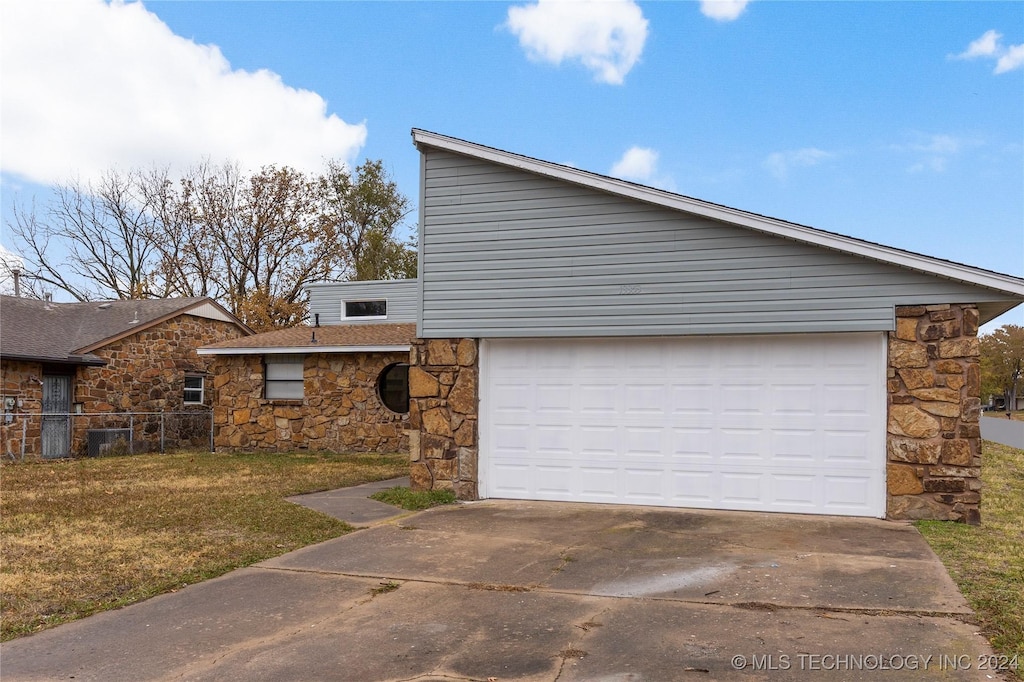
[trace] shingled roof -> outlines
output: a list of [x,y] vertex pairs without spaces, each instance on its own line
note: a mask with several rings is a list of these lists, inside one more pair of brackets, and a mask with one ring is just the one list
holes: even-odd
[[232,321],[248,333],[252,332],[211,299],[204,297],[62,303],[6,296],[0,298],[0,357],[77,364],[106,364],[104,360],[91,352],[111,342],[180,314],[192,312],[203,316]]
[[201,355],[226,355],[278,353],[315,353],[378,352],[408,350],[416,337],[416,325],[412,323],[381,323],[383,324],[327,325],[318,327],[298,326],[220,342],[202,347],[196,351]]

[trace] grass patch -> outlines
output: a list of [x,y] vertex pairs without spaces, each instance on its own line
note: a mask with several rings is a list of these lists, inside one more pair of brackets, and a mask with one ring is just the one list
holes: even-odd
[[[1024,668],[1024,543],[1024,451],[991,442],[985,441],[983,445],[983,482],[982,525],[977,527],[945,522],[920,521],[915,524],[944,564],[978,616],[982,630],[998,653],[1018,657],[1019,664]],[[1018,677],[1024,680],[1024,669],[1017,670]]]
[[475,582],[477,583],[470,583],[466,585],[467,589],[489,591],[508,592],[519,593],[532,591],[530,587],[524,586],[505,584],[492,584]]
[[370,590],[371,594],[375,596],[397,590],[400,586],[400,584],[394,581],[380,582],[379,586]]
[[374,493],[370,497],[375,500],[389,504],[408,510],[422,510],[436,506],[451,504],[457,500],[453,491],[445,490],[413,491],[406,487],[395,487]]
[[191,452],[0,465],[0,612],[0,640],[6,640],[105,610],[119,607],[352,531],[348,524],[286,501],[284,497],[387,479],[408,473],[406,455],[303,453],[218,454]]

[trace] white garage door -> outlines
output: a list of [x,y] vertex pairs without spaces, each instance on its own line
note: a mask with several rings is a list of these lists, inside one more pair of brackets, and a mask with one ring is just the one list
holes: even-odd
[[867,516],[885,515],[885,336],[880,334],[811,334],[743,337],[692,337],[611,339],[489,340],[482,345],[480,490],[483,497],[573,501]]

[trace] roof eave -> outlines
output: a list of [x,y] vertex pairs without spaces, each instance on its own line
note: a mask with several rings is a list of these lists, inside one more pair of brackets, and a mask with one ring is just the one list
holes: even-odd
[[19,354],[1,353],[0,359],[5,360],[15,360],[25,362],[38,362],[44,364],[63,365],[86,366],[104,366],[109,363],[106,359],[90,354],[78,354],[63,356],[45,356],[26,354]]

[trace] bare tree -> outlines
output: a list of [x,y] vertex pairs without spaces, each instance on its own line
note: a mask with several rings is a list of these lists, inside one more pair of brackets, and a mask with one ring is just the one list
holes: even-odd
[[252,327],[260,330],[296,325],[306,317],[305,285],[315,282],[416,276],[416,249],[395,240],[395,232],[409,213],[409,203],[386,174],[380,161],[367,161],[352,173],[338,162],[329,162],[323,175],[310,175],[288,167],[267,166],[247,177],[233,164],[200,164],[176,179],[165,169],[108,174],[97,186],[73,184],[58,188],[56,199],[41,216],[15,208],[12,232],[25,258],[27,274],[39,285],[61,289],[80,301],[99,297],[140,298],[169,296],[213,296]]
[[122,299],[162,297],[171,292],[156,275],[157,250],[147,237],[152,231],[152,216],[145,198],[138,190],[138,174],[109,171],[96,184],[75,182],[56,187],[54,200],[40,216],[34,206],[27,211],[16,205],[12,208],[13,221],[8,224],[16,245],[25,261],[25,276],[32,291],[46,288],[61,289],[80,301],[108,298]]
[[159,272],[174,293],[183,296],[209,296],[216,299],[225,299],[227,291],[222,254],[215,239],[214,229],[222,226],[229,216],[234,214],[240,174],[237,166],[227,164],[216,168],[205,163],[196,167],[177,180],[171,179],[166,169],[152,171],[143,178],[142,187],[154,216],[153,231],[147,236],[159,253]]

